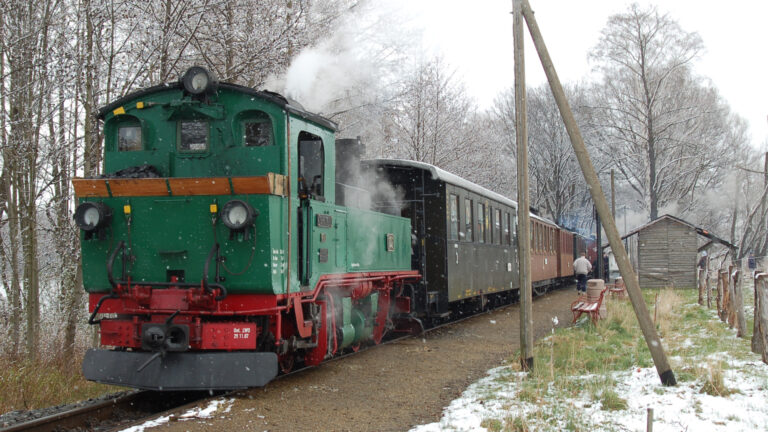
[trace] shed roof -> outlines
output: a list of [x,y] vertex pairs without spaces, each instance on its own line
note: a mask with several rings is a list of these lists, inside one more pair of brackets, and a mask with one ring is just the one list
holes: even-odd
[[665,214],[631,231],[622,237],[622,240],[634,235],[663,220],[670,220],[677,223],[692,228],[697,234],[707,238],[714,242],[717,242],[729,248],[736,248],[736,246],[727,241],[716,236],[707,230],[696,226],[691,223],[671,215]]

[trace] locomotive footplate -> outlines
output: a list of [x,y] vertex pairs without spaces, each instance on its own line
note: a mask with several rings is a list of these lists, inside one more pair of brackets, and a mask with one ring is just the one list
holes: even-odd
[[[149,352],[114,351],[99,349],[89,349],[86,354],[81,368],[86,379],[102,383],[154,390],[219,390],[240,389],[263,386],[276,377],[278,370],[277,354],[268,352],[219,352],[197,353],[193,352],[175,353],[169,352],[163,357],[145,364],[155,353]],[[145,365],[141,372],[136,371]]]

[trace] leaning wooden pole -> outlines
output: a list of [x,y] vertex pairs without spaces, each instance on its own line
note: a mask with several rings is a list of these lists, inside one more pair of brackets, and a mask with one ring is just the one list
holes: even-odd
[[663,385],[671,386],[676,384],[675,376],[671,369],[659,338],[654,327],[626,251],[620,237],[610,209],[587,151],[585,145],[546,47],[528,0],[522,0],[522,13],[525,19],[563,120],[582,171],[589,188],[593,201],[602,220],[611,248],[614,252],[615,258],[642,331]]
[[533,351],[532,292],[530,256],[530,224],[529,207],[527,118],[524,58],[524,38],[521,0],[513,0],[514,69],[515,85],[515,114],[517,158],[518,222],[517,227],[518,241],[519,275],[521,305],[520,320],[520,333],[521,363],[524,370],[532,371],[534,366]]

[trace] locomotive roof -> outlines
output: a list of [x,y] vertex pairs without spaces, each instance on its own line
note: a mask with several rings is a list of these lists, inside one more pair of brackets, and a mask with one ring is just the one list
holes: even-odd
[[[218,83],[218,89],[227,89],[261,98],[271,102],[279,106],[289,112],[302,118],[316,123],[335,132],[338,126],[335,122],[319,115],[308,112],[297,102],[289,99],[278,93],[265,90],[261,91],[248,87],[230,83]],[[134,99],[160,91],[170,89],[179,90],[183,90],[182,83],[177,81],[153,86],[135,91],[124,96],[101,108],[98,113],[98,118],[103,120],[108,113]]]
[[[516,209],[518,208],[517,202],[456,175],[433,165],[427,163],[411,160],[382,158],[378,159],[369,159],[362,162],[377,165],[386,165],[408,167],[429,171],[433,179],[457,186],[497,201],[510,206]],[[531,218],[551,225],[558,226],[555,222],[529,212]]]

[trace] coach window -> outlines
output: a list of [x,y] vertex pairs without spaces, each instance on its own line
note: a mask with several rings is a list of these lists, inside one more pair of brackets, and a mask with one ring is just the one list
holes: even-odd
[[485,213],[485,207],[483,203],[478,203],[477,208],[477,221],[476,225],[477,235],[477,239],[478,243],[485,243],[485,231],[484,227]]
[[555,251],[555,232],[554,228],[550,228],[550,251],[554,253]]
[[324,153],[323,142],[318,136],[305,132],[301,132],[298,138],[299,164],[299,193],[301,197],[311,197],[312,199],[323,200],[324,192],[323,188],[324,168]]
[[493,240],[494,244],[501,244],[502,240],[501,231],[502,233],[501,223],[502,225],[501,216],[501,209],[494,209],[494,221],[493,219],[494,227]]
[[454,194],[450,194],[449,199],[449,240],[458,240],[459,234],[459,197]]
[[536,249],[539,252],[543,251],[542,250],[542,229],[541,225],[537,223],[536,226],[536,236],[537,240]]
[[243,142],[245,147],[263,147],[272,145],[273,141],[272,128],[272,124],[270,119],[266,113],[259,111],[250,111],[242,114],[242,122]]
[[504,214],[504,224],[503,228],[504,232],[504,237],[503,244],[507,245],[511,245],[511,223],[510,214],[506,212]]
[[464,207],[465,209],[465,219],[464,217],[465,225],[465,236],[464,240],[469,242],[473,242],[473,204],[472,200],[466,198]]
[[536,232],[536,224],[532,222],[531,223],[531,249],[532,253],[536,251],[536,243],[537,239]]

